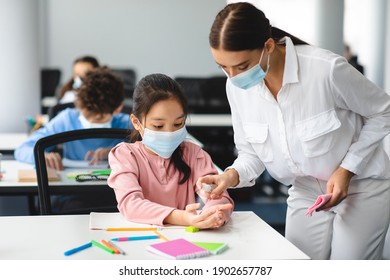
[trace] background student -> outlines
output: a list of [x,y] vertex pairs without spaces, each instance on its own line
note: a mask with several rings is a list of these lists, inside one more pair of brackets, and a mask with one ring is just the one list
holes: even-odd
[[[33,151],[35,143],[41,138],[50,135],[66,131],[91,128],[131,128],[132,126],[128,114],[120,113],[123,106],[124,98],[124,87],[121,78],[107,68],[97,68],[94,71],[87,73],[76,97],[75,108],[68,108],[62,111],[44,127],[32,133],[30,137],[19,147],[15,151],[14,155],[16,160],[33,164],[34,162],[34,156]],[[114,139],[88,139],[64,143],[63,148],[63,157],[74,160],[90,160],[90,164],[95,164],[100,160],[107,159],[109,150],[121,141]],[[57,152],[48,152],[45,155],[47,165],[58,170],[62,170],[63,168],[61,155]]]
[[[256,178],[266,169],[278,181],[290,186],[286,222],[286,238],[313,259],[381,259],[390,217],[390,160],[380,144],[382,140],[390,131],[390,96],[367,79],[341,56],[308,44],[281,30],[271,26],[264,13],[248,3],[234,3],[226,6],[215,18],[209,37],[211,51],[216,62],[228,77],[226,88],[228,100],[231,107],[235,143],[238,151],[238,158],[223,174],[200,178],[199,183],[212,183],[218,186],[209,197],[216,197],[228,187],[239,187],[253,185]],[[332,197],[310,217],[306,216],[308,208],[324,193]]]
[[[137,84],[133,97],[133,112],[130,117],[134,127],[131,137],[132,143],[121,143],[111,150],[109,157],[109,161],[112,171],[108,181],[109,186],[114,189],[118,203],[118,207],[123,216],[134,222],[157,224],[191,225],[200,228],[217,228],[223,225],[230,217],[233,207],[233,202],[226,191],[222,193],[221,200],[206,200],[199,188],[196,188],[195,184],[198,177],[210,174],[218,174],[209,155],[197,145],[184,141],[187,134],[185,123],[188,111],[185,96],[176,82],[164,74],[153,74],[145,77]],[[196,194],[200,195],[206,204],[198,215],[196,210],[200,210],[200,204],[196,202]]]
[[83,56],[76,59],[73,63],[72,72],[72,76],[65,84],[60,90],[59,95],[59,103],[69,103],[74,102],[77,91],[83,83],[83,79],[86,74],[96,68],[100,67],[98,60],[92,56]]

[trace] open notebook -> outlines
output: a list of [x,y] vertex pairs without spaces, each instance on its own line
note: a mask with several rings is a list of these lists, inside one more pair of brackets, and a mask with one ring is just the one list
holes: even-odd
[[90,166],[89,161],[83,160],[73,160],[65,158],[63,158],[62,162],[64,167],[69,168],[89,168],[100,169],[104,169],[108,168],[108,161],[100,161],[96,164],[95,165],[91,165]]

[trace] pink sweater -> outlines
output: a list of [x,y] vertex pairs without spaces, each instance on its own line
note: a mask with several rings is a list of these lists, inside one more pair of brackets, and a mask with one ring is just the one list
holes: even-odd
[[[162,225],[164,220],[173,210],[177,209],[184,210],[187,204],[196,203],[195,193],[200,193],[195,183],[199,177],[212,174],[218,174],[209,155],[197,145],[189,142],[184,142],[181,144],[183,148],[183,158],[192,170],[189,179],[182,184],[179,184],[181,177],[178,171],[174,169],[173,164],[169,165],[170,159],[164,159],[159,156],[148,153],[141,142],[131,143],[121,143],[112,149],[109,155],[109,163],[112,170],[111,174],[108,180],[108,185],[114,189],[118,205],[118,209],[125,218],[134,222]],[[202,196],[201,198],[205,203],[204,209],[213,205],[230,203],[234,205],[233,201],[226,191],[220,200],[208,200]],[[232,211],[227,211],[229,217]]]

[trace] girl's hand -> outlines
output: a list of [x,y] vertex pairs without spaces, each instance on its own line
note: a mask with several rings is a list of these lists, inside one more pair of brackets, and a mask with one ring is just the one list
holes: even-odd
[[99,148],[94,151],[88,151],[85,155],[84,161],[85,160],[89,160],[90,158],[89,165],[93,165],[98,164],[99,161],[107,159],[110,151],[110,148]]
[[239,176],[236,170],[234,169],[230,169],[225,172],[221,174],[217,175],[210,175],[198,178],[197,183],[196,182],[197,187],[201,189],[203,183],[208,184],[213,184],[217,186],[212,192],[208,193],[206,193],[207,198],[212,199],[217,199],[221,198],[222,194],[227,188],[236,186],[239,182]]
[[355,174],[341,167],[340,167],[332,174],[327,183],[327,193],[332,193],[331,199],[325,204],[321,207],[316,210],[319,211],[336,206],[343,200],[347,197],[349,185],[351,178]]
[[56,152],[48,152],[50,153],[45,153],[45,158],[47,167],[52,168],[59,171],[64,169],[62,162],[62,159],[60,154]]
[[189,220],[189,225],[202,229],[218,228],[225,224],[228,220],[226,216],[224,211],[232,208],[234,206],[231,204],[224,204],[211,206],[211,207],[206,209],[199,214],[197,214],[196,209],[198,209],[201,204],[197,203],[195,204],[191,204],[187,205],[186,210],[185,210]]

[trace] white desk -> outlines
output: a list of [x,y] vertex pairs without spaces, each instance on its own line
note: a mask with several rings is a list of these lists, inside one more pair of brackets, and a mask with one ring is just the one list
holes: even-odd
[[[28,134],[26,133],[0,133],[0,152],[7,153],[13,153],[14,150],[19,146],[28,138]],[[26,128],[27,130],[27,125]]]
[[[2,160],[2,169],[6,172],[3,174],[3,178],[0,182],[0,194],[6,194],[4,193],[13,194],[37,194],[37,182],[18,182],[18,170],[25,169],[34,169],[33,165],[28,164],[16,161],[17,160]],[[102,181],[84,182],[81,183],[67,177],[67,174],[71,172],[83,173],[84,169],[65,169],[67,170],[58,172],[60,179],[59,181],[51,182],[49,183],[51,187],[64,187],[64,188],[85,186],[93,184],[93,186],[107,186],[106,182]],[[85,169],[85,173],[96,168],[91,167],[90,169]]]
[[[18,170],[23,169],[34,169],[33,165],[23,163],[13,160],[2,160],[2,169],[5,170],[2,180],[0,180],[0,196],[23,196],[27,197],[27,205],[20,205],[21,208],[27,207],[30,214],[36,214],[35,203],[35,198],[38,194],[38,186],[37,182],[18,182]],[[112,193],[112,189],[108,187],[106,181],[78,182],[67,177],[68,172],[77,171],[77,173],[82,173],[80,169],[68,169],[65,171],[59,172],[60,180],[55,182],[49,182],[50,188],[52,194],[63,194],[79,192],[87,192],[91,191],[107,193],[108,194]],[[5,212],[7,212],[6,208],[3,208]],[[87,173],[90,169],[86,169]],[[11,211],[17,211],[15,210],[8,210]],[[8,199],[4,198],[0,197],[2,199]],[[25,203],[24,199],[22,203]],[[10,207],[14,209],[13,206]]]
[[[0,181],[0,194],[9,194],[13,195],[22,194],[37,194],[37,182],[18,182],[18,170],[25,169],[34,169],[33,165],[28,164],[16,161],[17,160],[3,160],[1,163],[2,170],[4,170],[3,178]],[[61,190],[66,192],[66,188],[73,187],[86,187],[86,186],[95,188],[99,186],[104,187],[107,185],[105,181],[81,182],[81,183],[67,177],[67,174],[73,172],[82,173],[83,169],[66,169],[65,171],[57,172],[60,176],[60,180],[55,182],[49,182],[51,187],[57,187],[56,191],[58,194]],[[90,170],[94,170],[93,166],[89,169],[85,169],[85,174]],[[223,172],[219,167],[215,165],[219,173]],[[79,189],[82,191],[82,188]]]
[[19,169],[31,169],[35,168],[32,165],[15,161],[16,160],[3,160],[1,163],[2,169],[4,172],[2,180],[0,180],[0,194],[7,193],[11,193],[15,194],[20,193],[37,193],[37,182],[17,182],[18,175],[17,174]]
[[[160,239],[122,242],[116,243],[128,254],[124,255],[113,255],[98,248],[92,247],[67,257],[62,254],[68,250],[94,240],[99,241],[122,236],[147,235],[151,232],[112,232],[89,229],[89,215],[71,215],[69,216],[30,216],[0,217],[1,238],[0,243],[0,259],[14,260],[19,259],[28,259],[49,260],[64,259],[75,260],[79,259],[97,260],[101,259],[114,260],[136,259],[141,260],[161,260],[165,258],[146,251],[146,245],[162,242]],[[202,259],[256,260],[261,259],[309,259],[309,257],[289,242],[281,235],[252,212],[234,212],[231,221],[219,230],[205,230],[194,233],[185,232],[184,228],[161,230],[162,234],[169,239],[181,237],[191,241],[228,242],[229,249],[219,255],[212,255]]]

